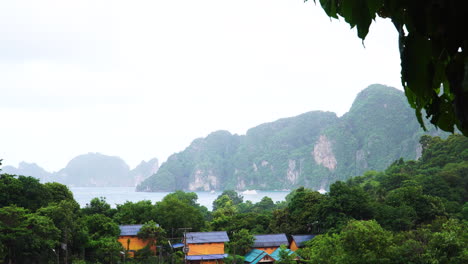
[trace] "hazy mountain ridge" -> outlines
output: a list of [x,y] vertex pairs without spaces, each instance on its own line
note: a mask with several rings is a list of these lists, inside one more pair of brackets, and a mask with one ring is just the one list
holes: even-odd
[[129,174],[132,179],[134,179],[134,186],[141,183],[144,180],[158,171],[159,167],[159,163],[157,158],[154,158],[148,161],[140,161],[142,162],[133,169],[133,170],[129,171]]
[[35,163],[29,163],[23,161],[19,163],[18,167],[16,167],[9,165],[3,166],[1,169],[1,173],[6,173],[14,175],[34,175],[34,177],[39,179],[42,182],[47,182],[52,177],[53,173],[51,173],[39,166]]
[[19,175],[32,176],[37,178],[44,182],[50,182],[54,181],[71,186],[80,187],[125,187],[123,186],[133,187],[151,175],[157,172],[159,165],[158,160],[154,158],[148,161],[143,161],[131,171],[127,164],[120,157],[104,155],[99,153],[88,153],[76,157],[69,161],[66,167],[56,172],[48,172],[34,163],[21,162],[17,168],[13,166],[3,166],[1,172],[10,174]]
[[414,110],[410,108],[402,91],[382,85],[371,85],[358,94],[349,112],[338,118],[335,113],[318,111],[308,112],[295,117],[285,118],[249,129],[245,135],[233,135],[227,131],[216,131],[204,138],[195,139],[184,151],[171,155],[157,173],[144,181],[136,189],[140,191],[204,190],[239,189],[290,189],[300,186],[304,186],[316,189],[326,188],[334,181],[347,179],[352,176],[360,175],[367,170],[383,170],[395,160],[400,158],[415,159],[420,155],[419,137],[425,133],[446,135],[431,128],[427,133],[421,129],[414,115]]

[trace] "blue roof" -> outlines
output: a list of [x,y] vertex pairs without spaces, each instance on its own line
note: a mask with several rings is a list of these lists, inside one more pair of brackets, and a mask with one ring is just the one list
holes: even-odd
[[228,242],[229,240],[228,236],[226,232],[227,231],[219,231],[217,232],[192,232],[186,233],[186,237],[188,245],[189,244],[196,244],[211,243]]
[[207,260],[222,259],[227,257],[229,255],[227,254],[213,254],[209,255],[192,255],[186,256],[186,259],[189,260]]
[[[275,251],[270,254],[271,257],[278,261],[280,258],[279,251],[280,253],[281,248],[277,248]],[[297,258],[298,257],[299,257],[295,252],[289,249],[285,249],[289,256],[295,254]]]
[[303,247],[305,242],[306,242],[314,238],[316,236],[314,235],[292,235],[292,238],[295,242],[298,247]]
[[244,256],[244,262],[247,262],[251,264],[255,264],[257,263],[266,256],[268,255],[267,253],[261,250],[255,249],[253,249]]
[[119,226],[120,230],[120,236],[136,236],[143,225],[121,225]]
[[285,234],[271,234],[267,235],[255,235],[254,237],[255,239],[253,247],[255,248],[262,247],[279,247],[280,245],[284,245],[288,246],[289,244],[288,240]]
[[182,243],[175,243],[177,244],[173,244],[172,247],[173,248],[179,248],[184,247],[184,244]]

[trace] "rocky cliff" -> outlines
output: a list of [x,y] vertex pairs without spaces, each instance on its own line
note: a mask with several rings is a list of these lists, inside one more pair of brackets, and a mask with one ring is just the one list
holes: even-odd
[[152,159],[148,161],[142,161],[139,165],[129,172],[129,174],[130,178],[134,180],[133,181],[132,186],[135,186],[139,184],[144,180],[157,172],[159,168],[159,164],[158,159],[154,158]]
[[171,191],[179,189],[194,191],[198,190],[249,189],[291,189],[301,186],[317,189],[327,188],[330,183],[361,174],[367,170],[382,170],[398,158],[415,159],[420,155],[419,137],[425,133],[438,134],[434,129],[424,132],[420,127],[414,115],[414,110],[410,108],[403,93],[397,89],[381,85],[372,85],[358,94],[349,112],[338,118],[335,113],[318,111],[309,112],[295,117],[281,119],[274,122],[263,124],[248,130],[246,135],[233,135],[227,131],[213,132],[205,138],[196,139],[184,151],[171,155],[157,172],[137,186],[137,191]]

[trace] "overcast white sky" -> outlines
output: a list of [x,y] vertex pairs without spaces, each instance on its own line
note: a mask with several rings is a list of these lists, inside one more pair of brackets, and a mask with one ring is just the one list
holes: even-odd
[[116,0],[0,1],[0,156],[5,164],[17,165],[21,161],[34,162],[51,172],[65,167],[68,161],[77,155],[94,152],[121,157],[132,167],[155,156],[162,162],[171,154],[183,150],[194,139],[221,129],[240,134],[256,125],[314,110],[332,111],[341,116],[347,111],[358,92],[374,82],[401,88],[397,33],[389,20],[378,20],[372,26],[364,48],[361,41],[343,20],[330,20],[319,5],[300,0],[188,0],[116,1]]

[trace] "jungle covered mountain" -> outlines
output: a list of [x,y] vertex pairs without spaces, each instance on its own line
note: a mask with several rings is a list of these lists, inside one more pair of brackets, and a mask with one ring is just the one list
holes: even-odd
[[330,184],[338,180],[345,180],[369,170],[381,171],[398,159],[417,159],[421,154],[419,139],[425,133],[432,135],[447,135],[434,129],[424,132],[420,126],[402,91],[384,85],[374,84],[365,89],[358,94],[349,111],[340,118],[333,112],[314,111],[264,124],[249,129],[245,135],[232,134],[227,131],[216,131],[203,138],[195,139],[184,151],[171,155],[156,173],[137,186],[137,191],[168,191],[179,190],[202,191],[234,189],[238,190],[253,189],[274,190],[291,189],[301,186],[317,190],[327,189]]

